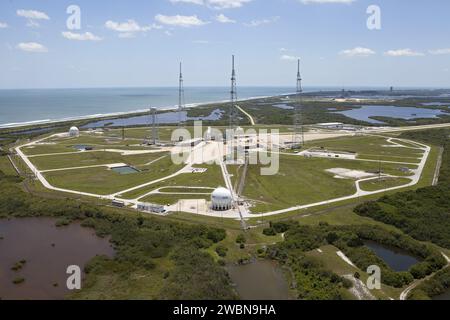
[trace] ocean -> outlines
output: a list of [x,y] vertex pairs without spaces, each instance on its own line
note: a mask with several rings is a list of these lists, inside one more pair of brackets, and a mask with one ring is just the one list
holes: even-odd
[[[169,108],[178,105],[178,88],[174,87],[154,88],[112,88],[90,89],[32,89],[0,90],[0,128],[55,121],[94,117],[147,110],[151,107],[162,108]],[[204,103],[224,101],[229,99],[229,87],[192,87],[185,89],[185,102],[187,106]],[[291,93],[296,89],[292,87],[239,87],[238,92],[238,99],[246,99],[255,97],[272,96]]]

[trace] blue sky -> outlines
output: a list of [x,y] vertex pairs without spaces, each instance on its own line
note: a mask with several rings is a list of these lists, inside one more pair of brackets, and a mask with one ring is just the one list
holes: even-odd
[[[183,60],[186,86],[228,86],[231,54],[236,54],[238,85],[295,86],[296,58],[302,58],[302,72],[305,86],[417,86],[450,87],[450,2],[446,0],[247,0],[110,0],[106,1],[78,0],[5,0],[0,2],[0,88],[110,87],[115,86],[176,86],[178,61]],[[66,22],[69,16],[66,12],[68,5],[77,5],[81,10],[81,29],[68,30]],[[365,12],[370,5],[377,5],[381,11],[381,30],[368,30],[366,22],[370,15]]]

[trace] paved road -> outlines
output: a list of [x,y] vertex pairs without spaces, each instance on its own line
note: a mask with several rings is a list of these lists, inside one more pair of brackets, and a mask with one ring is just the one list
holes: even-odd
[[255,122],[252,116],[242,108],[240,106],[236,105],[237,110],[238,109],[249,118],[249,120],[252,126],[255,126]]
[[431,278],[438,272],[442,270],[450,267],[450,258],[448,257],[443,253],[442,252],[443,257],[447,260],[448,264],[443,268],[432,274],[422,279],[417,280],[412,284],[405,289],[400,295],[400,300],[407,300],[408,297],[411,291],[415,288],[420,284],[425,281]]
[[[103,199],[115,199],[119,195],[161,182],[183,173],[190,172],[193,164],[198,163],[202,163],[208,160],[213,160],[218,158],[223,159],[223,146],[219,142],[206,144],[203,142],[193,149],[191,149],[191,155],[187,163],[182,169],[175,173],[166,177],[145,183],[138,186],[109,195],[101,195],[58,188],[51,185],[22,151],[21,148],[34,145],[50,137],[46,137],[17,147],[15,149],[17,153],[39,180],[47,189]],[[375,191],[363,191],[359,189],[359,181],[357,181],[357,192],[353,195],[306,205],[296,206],[282,210],[274,211],[256,215],[250,213],[244,208],[239,208],[240,210],[231,214],[227,214],[226,218],[238,219],[242,219],[257,217],[271,216],[329,204],[357,198],[368,195],[377,194],[388,191],[397,190],[416,185],[419,181],[426,163],[428,159],[431,148],[427,145],[404,139],[395,138],[395,140],[413,144],[418,146],[424,153],[420,163],[413,165],[418,165],[418,169],[414,170],[414,176],[410,177],[412,179],[411,183],[401,186]],[[430,125],[426,126],[402,128],[390,128],[383,132],[394,131],[403,131],[445,127],[449,127],[450,123],[448,124]],[[220,161],[226,186],[231,190],[233,189],[226,166],[222,161]],[[222,213],[205,213],[205,215],[215,217],[223,217]],[[124,200],[125,203],[135,205],[139,202],[135,199],[133,200]],[[234,191],[232,196],[235,198]]]

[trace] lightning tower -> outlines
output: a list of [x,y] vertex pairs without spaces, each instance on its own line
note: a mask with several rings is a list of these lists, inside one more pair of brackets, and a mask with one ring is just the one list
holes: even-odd
[[185,120],[183,116],[183,112],[185,108],[185,104],[184,87],[184,83],[182,71],[182,64],[180,61],[179,78],[179,94],[178,109],[179,123],[179,127],[184,127],[185,125]]
[[293,148],[296,148],[304,146],[304,133],[302,119],[302,91],[303,93],[302,84],[302,80],[300,70],[300,59],[298,59],[297,77],[296,94],[296,101],[294,109],[294,119]]
[[157,118],[157,109],[155,108],[151,108],[151,112],[152,126],[152,144],[154,145],[158,144],[159,136]]
[[231,93],[230,118],[230,129],[234,130],[238,127],[237,111],[236,107],[237,103],[237,85],[236,78],[235,65],[234,54],[232,57],[232,69],[231,84],[231,88],[230,95]]

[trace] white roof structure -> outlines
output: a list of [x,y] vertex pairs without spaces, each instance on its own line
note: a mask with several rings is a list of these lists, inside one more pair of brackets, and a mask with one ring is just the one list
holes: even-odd
[[76,127],[74,126],[70,128],[69,131],[69,136],[78,136],[79,134],[79,129]]
[[212,204],[212,209],[218,211],[223,211],[230,210],[232,207],[233,200],[232,193],[228,189],[221,187],[219,187],[213,191],[211,196]]

